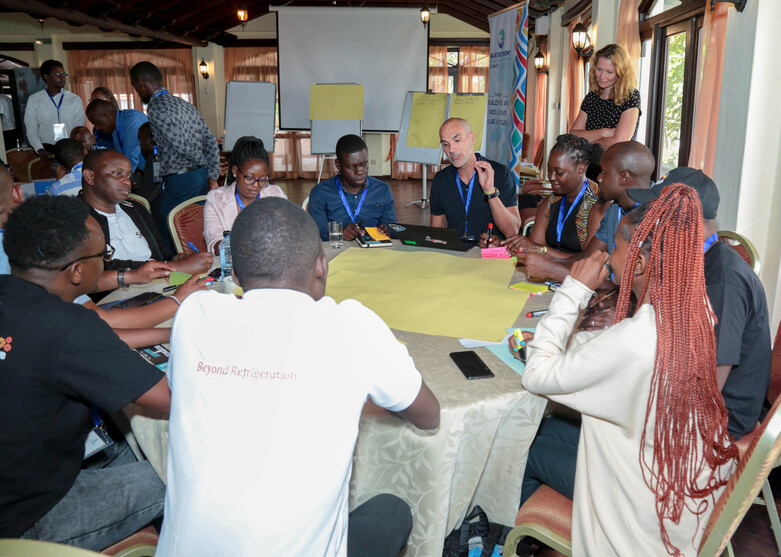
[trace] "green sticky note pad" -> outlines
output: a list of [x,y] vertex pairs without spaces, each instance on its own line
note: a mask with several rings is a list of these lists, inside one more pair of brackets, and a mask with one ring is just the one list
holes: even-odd
[[178,286],[182,284],[188,280],[191,276],[190,274],[181,272],[174,271],[169,274],[169,281],[170,285],[174,286]]

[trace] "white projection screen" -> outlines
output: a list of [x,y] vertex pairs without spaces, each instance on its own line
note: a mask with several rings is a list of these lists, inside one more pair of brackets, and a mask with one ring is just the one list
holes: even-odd
[[364,85],[364,117],[363,132],[398,131],[400,124],[406,91],[425,91],[427,87],[427,30],[420,21],[419,8],[283,7],[277,7],[277,23],[280,113],[280,128],[292,130],[310,130],[309,109],[310,84],[327,83],[355,83]]

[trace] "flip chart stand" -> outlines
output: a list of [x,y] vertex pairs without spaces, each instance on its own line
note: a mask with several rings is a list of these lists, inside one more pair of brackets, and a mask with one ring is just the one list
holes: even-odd
[[422,173],[422,196],[420,199],[409,202],[404,206],[409,206],[415,204],[420,203],[420,208],[425,209],[428,202],[427,193],[427,166],[425,163],[421,163]]

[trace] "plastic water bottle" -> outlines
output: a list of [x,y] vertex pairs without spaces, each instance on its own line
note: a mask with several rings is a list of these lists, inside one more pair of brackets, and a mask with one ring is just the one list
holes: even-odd
[[222,277],[223,281],[231,278],[232,260],[232,256],[230,242],[230,231],[223,231],[223,239],[220,244],[220,257]]

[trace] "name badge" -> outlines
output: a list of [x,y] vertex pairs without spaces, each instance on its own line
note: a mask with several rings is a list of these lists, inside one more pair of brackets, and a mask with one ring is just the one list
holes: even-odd
[[55,142],[61,139],[67,138],[68,136],[66,132],[66,128],[64,123],[54,123],[53,126],[54,140]]
[[114,443],[107,431],[105,430],[103,422],[102,422],[90,431],[85,442],[85,447],[84,460],[100,452]]

